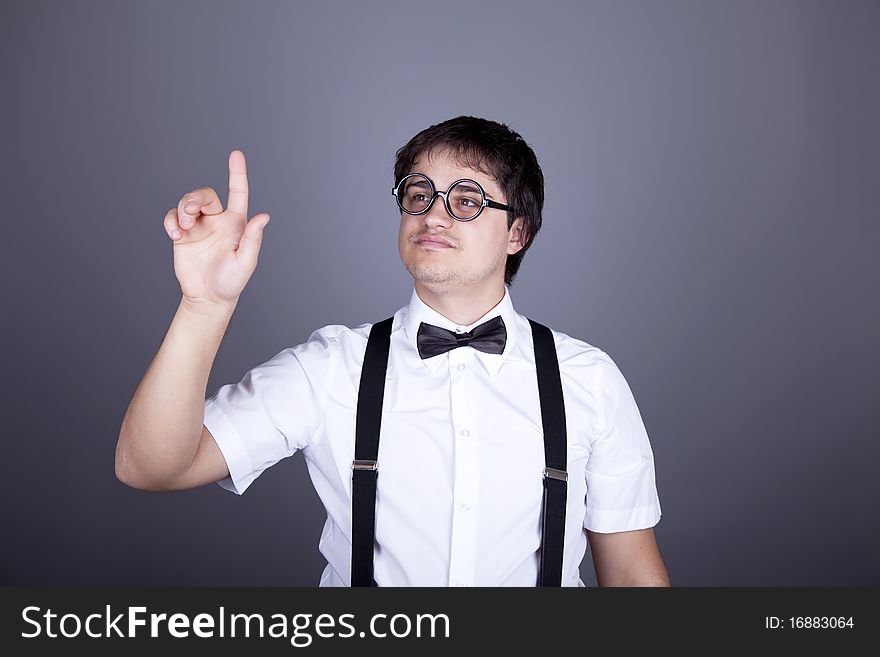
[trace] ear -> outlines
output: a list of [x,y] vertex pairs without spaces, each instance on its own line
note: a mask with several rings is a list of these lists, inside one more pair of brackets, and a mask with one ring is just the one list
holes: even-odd
[[524,231],[523,229],[524,221],[523,217],[517,217],[509,230],[509,236],[507,252],[508,255],[513,255],[522,249],[524,245],[523,243]]

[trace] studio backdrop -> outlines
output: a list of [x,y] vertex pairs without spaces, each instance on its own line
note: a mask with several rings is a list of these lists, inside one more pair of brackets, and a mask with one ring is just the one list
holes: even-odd
[[[275,465],[240,498],[213,485],[173,494],[128,489],[114,475],[114,447],[128,403],[164,337],[181,297],[163,217],[188,190],[211,185],[226,203],[227,155],[237,147],[246,153],[250,185],[250,214],[271,213],[259,262],[238,306],[208,381],[208,395],[326,324],[358,325],[383,319],[408,302],[413,284],[396,251],[399,213],[390,194],[395,150],[426,126],[462,114],[508,123],[537,152],[546,180],[545,223],[509,292],[518,311],[608,352],[632,388],[653,447],[662,517],[654,530],[674,586],[880,585],[877,556],[880,444],[880,306],[877,302],[880,187],[880,3],[864,0],[598,2],[416,1],[147,2],[5,0],[0,8],[3,247],[3,493],[0,497],[0,585],[317,585],[325,562],[317,547],[325,516],[300,453]],[[589,552],[580,567],[585,583],[596,584]]]

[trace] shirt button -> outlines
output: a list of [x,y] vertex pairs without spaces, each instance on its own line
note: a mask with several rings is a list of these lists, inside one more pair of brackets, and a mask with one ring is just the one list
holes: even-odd
[[467,365],[461,364],[460,363],[457,367],[458,370],[464,370],[466,366]]
[[460,432],[462,437],[468,437],[470,434],[469,430],[465,429]]
[[462,503],[460,506],[461,511],[466,512],[470,510],[470,505],[466,503]]

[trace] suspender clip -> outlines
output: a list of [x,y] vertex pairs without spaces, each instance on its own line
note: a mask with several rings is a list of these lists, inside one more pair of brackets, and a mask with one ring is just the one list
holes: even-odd
[[547,467],[545,467],[543,473],[543,477],[545,478],[549,477],[555,479],[567,482],[568,476],[566,471]]
[[374,460],[354,460],[352,464],[352,470],[378,470],[378,462]]

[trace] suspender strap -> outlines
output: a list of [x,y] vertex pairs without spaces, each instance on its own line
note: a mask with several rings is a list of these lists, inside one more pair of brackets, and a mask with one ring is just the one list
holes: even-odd
[[355,458],[352,465],[352,534],[351,587],[376,586],[374,571],[375,518],[378,464],[378,452],[385,383],[393,316],[373,325],[368,339],[359,386],[356,420]]
[[566,454],[567,450],[567,437],[563,394],[556,350],[551,329],[529,318],[532,328],[544,439],[545,467],[543,480],[544,488],[542,511],[542,544],[538,586],[561,586],[562,579],[564,536],[567,490]]
[[[393,316],[373,325],[368,339],[359,386],[356,420],[355,458],[352,465],[352,539],[351,586],[377,586],[374,577],[375,516],[378,467],[378,451],[390,339]],[[563,393],[555,345],[551,330],[547,327],[529,318],[532,328],[544,439],[545,464],[543,486],[541,558],[537,586],[561,586],[567,489],[566,457],[567,441]]]

